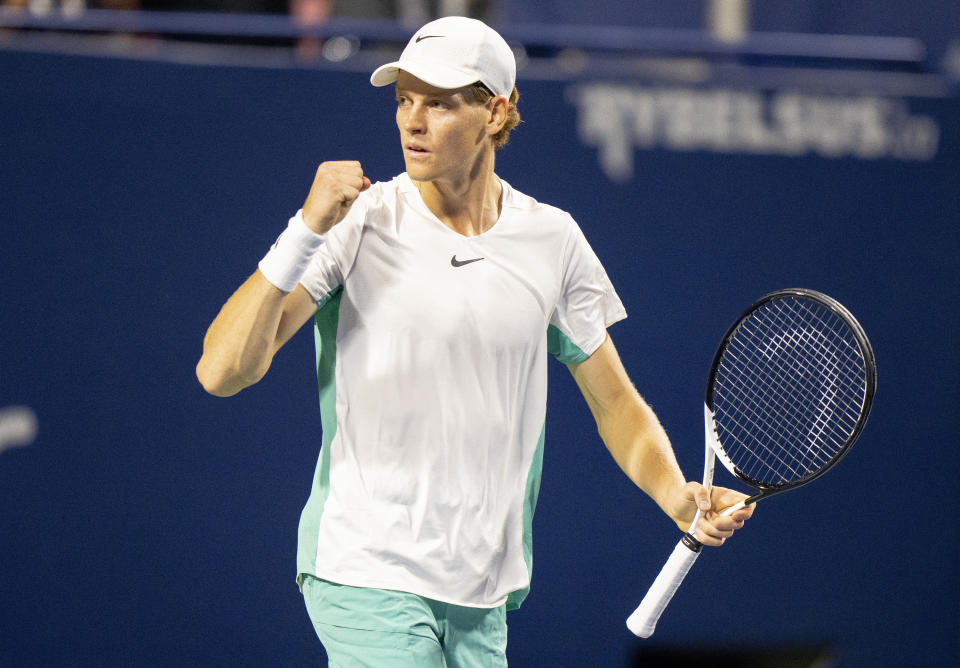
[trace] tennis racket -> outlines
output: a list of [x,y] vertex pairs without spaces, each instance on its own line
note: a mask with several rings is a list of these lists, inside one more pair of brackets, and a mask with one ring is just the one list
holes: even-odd
[[[705,450],[703,486],[710,490],[717,458],[728,471],[758,492],[723,512],[728,515],[750,503],[808,483],[832,468],[849,450],[862,431],[869,413],[876,385],[876,367],[872,348],[862,327],[845,307],[827,295],[808,289],[788,289],[766,295],[751,306],[727,331],[714,357],[707,383],[705,403]],[[701,552],[702,545],[693,535],[703,514],[698,510],[688,532],[683,536],[636,610],[628,617],[627,626],[636,636],[650,637],[662,613]]]

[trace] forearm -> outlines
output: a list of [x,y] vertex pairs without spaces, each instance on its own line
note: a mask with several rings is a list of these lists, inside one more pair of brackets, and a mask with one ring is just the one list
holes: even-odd
[[630,381],[611,340],[607,338],[587,360],[569,367],[595,419],[600,436],[617,463],[632,481],[644,491],[675,521],[680,519],[681,512],[677,507],[677,490],[685,486],[685,480],[674,455],[670,441],[655,414]]
[[276,349],[277,336],[286,300],[289,294],[272,285],[257,271],[230,297],[210,326],[204,338],[202,356],[197,366],[197,376],[206,391],[217,396],[230,396],[260,380],[268,370]]
[[602,408],[595,413],[599,433],[606,447],[625,474],[657,503],[665,513],[676,519],[672,503],[676,498],[676,490],[684,486],[686,481],[677,462],[669,439],[654,412],[638,393],[634,392],[623,397],[613,406]]

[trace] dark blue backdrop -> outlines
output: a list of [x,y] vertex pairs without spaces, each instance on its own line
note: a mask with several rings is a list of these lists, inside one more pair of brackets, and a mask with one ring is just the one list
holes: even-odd
[[[321,655],[294,582],[296,527],[316,460],[320,426],[309,331],[296,336],[263,382],[229,401],[205,396],[193,375],[205,328],[302,201],[319,160],[357,158],[375,179],[401,172],[390,92],[368,87],[365,75],[304,70],[264,70],[26,54],[0,51],[0,190],[2,322],[0,329],[0,405],[27,404],[38,412],[41,433],[32,447],[0,452],[0,665],[308,665]],[[498,172],[522,191],[573,212],[605,263],[631,315],[611,332],[638,387],[660,414],[689,476],[699,477],[702,450],[701,401],[703,377],[718,336],[747,303],[771,289],[803,285],[828,292],[849,306],[871,335],[880,364],[880,385],[873,416],[859,444],[836,471],[806,490],[771,500],[729,546],[705,554],[649,642],[633,638],[622,624],[678,538],[675,529],[618,470],[599,442],[588,412],[565,368],[553,366],[543,486],[536,522],[533,595],[511,618],[510,660],[516,666],[622,666],[642,647],[835,644],[843,666],[945,665],[958,657],[958,576],[956,407],[960,100],[908,99],[911,111],[934,118],[940,129],[937,153],[928,161],[751,155],[655,148],[634,152],[634,177],[612,182],[598,166],[597,150],[580,142],[569,81],[521,81],[523,124],[499,159]]]

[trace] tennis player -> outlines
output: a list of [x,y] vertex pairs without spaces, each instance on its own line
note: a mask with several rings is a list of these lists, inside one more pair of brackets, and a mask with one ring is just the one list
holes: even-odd
[[397,122],[406,171],[389,181],[372,184],[359,162],[325,162],[319,166],[306,201],[252,275],[227,302],[207,332],[197,374],[207,392],[229,396],[262,379],[278,349],[308,320],[314,323],[323,435],[319,459],[299,528],[298,579],[308,612],[333,666],[506,666],[506,610],[519,607],[530,587],[532,518],[538,494],[544,438],[548,352],[569,367],[595,418],[602,439],[623,471],[684,531],[699,507],[710,511],[697,536],[707,545],[720,545],[752,514],[752,507],[722,518],[717,511],[745,498],[736,492],[685,481],[659,420],[631,384],[606,329],[627,315],[605,271],[572,216],[521,193],[494,173],[495,153],[518,122],[514,56],[503,38],[480,21],[453,16],[426,24],[409,42],[398,61],[379,67],[370,78],[373,86],[395,85]]

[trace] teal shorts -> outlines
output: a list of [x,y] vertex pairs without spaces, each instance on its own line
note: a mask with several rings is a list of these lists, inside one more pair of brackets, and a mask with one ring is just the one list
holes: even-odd
[[498,668],[507,666],[506,651],[507,634],[505,605],[494,609],[466,607],[443,603],[405,592],[344,586],[304,574],[302,589],[308,613],[327,653],[330,668]]

